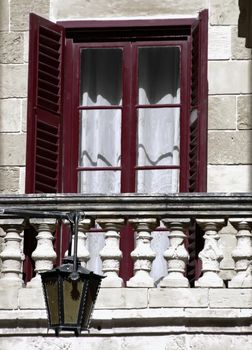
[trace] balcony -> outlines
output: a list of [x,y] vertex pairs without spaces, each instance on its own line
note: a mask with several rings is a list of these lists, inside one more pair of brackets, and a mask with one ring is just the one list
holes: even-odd
[[[93,317],[91,334],[120,334],[167,333],[167,325],[172,333],[192,328],[205,332],[217,331],[224,325],[227,332],[251,332],[252,300],[252,194],[208,194],[197,193],[193,194],[149,195],[109,195],[47,194],[7,196],[0,196],[0,209],[26,210],[47,213],[49,218],[39,218],[39,214],[25,217],[15,214],[7,214],[2,210],[0,214],[0,220],[2,247],[0,255],[1,261],[0,295],[0,333],[5,334],[46,334],[46,317],[39,273],[51,269],[56,256],[53,244],[55,228],[59,225],[55,212],[64,213],[75,210],[85,212],[85,218],[80,222],[78,240],[79,247],[78,254],[83,266],[88,266],[94,252],[89,250],[87,242],[96,231],[92,229],[98,225],[103,231],[99,233],[103,240],[101,249],[94,254],[100,257],[100,268],[107,277],[103,281]],[[126,283],[119,277],[119,267],[122,256],[120,248],[120,232],[129,223],[135,230],[135,246],[131,253],[134,267],[134,274]],[[197,233],[203,236],[203,245],[199,255],[202,267],[199,277],[191,284],[187,277],[186,268],[190,259],[186,237],[189,227],[199,227]],[[32,253],[36,275],[25,285],[22,279],[22,269],[24,256],[23,247],[23,230],[32,226],[37,232],[37,245]],[[162,253],[166,268],[166,274],[157,280],[153,275],[153,266],[157,253],[152,244],[153,230],[163,224],[159,235],[164,235],[169,243]],[[67,227],[67,221],[60,224]]]

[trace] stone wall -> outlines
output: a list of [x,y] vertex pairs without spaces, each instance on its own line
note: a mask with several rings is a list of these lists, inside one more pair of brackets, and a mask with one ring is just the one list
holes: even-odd
[[244,47],[244,40],[237,37],[238,9],[238,0],[196,0],[192,1],[182,0],[177,1],[165,0],[150,1],[146,0],[112,0],[108,2],[104,0],[71,0],[62,2],[62,0],[0,0],[0,193],[24,193],[25,163],[26,102],[27,90],[28,32],[28,12],[34,12],[52,20],[99,18],[117,18],[153,16],[160,17],[194,15],[203,8],[209,8],[209,146],[208,191],[250,191],[252,187],[251,175],[252,171],[252,125],[251,108],[252,104],[251,55],[251,50]]
[[27,79],[28,43],[29,12],[35,12],[45,17],[49,17],[49,0],[1,0],[0,3],[0,193],[24,193],[24,188],[26,129],[26,111]]

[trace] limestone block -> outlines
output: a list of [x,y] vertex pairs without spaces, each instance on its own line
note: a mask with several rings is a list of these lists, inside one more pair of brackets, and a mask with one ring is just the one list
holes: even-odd
[[24,194],[25,192],[25,184],[26,168],[24,167],[19,167],[19,194]]
[[229,59],[231,55],[231,27],[227,26],[210,26],[209,29],[208,55],[209,60],[210,59],[217,59],[215,60],[222,59]]
[[8,31],[9,29],[9,0],[1,0],[0,3],[0,30],[3,31]]
[[1,337],[1,350],[27,350],[25,349],[34,350],[68,350],[83,349],[83,346],[87,350],[116,350],[123,349],[122,344],[122,337],[99,337],[87,336],[84,331],[84,338],[82,337],[66,336],[56,337],[51,329],[47,337],[46,334],[40,335],[30,336],[32,335],[24,336]]
[[155,1],[149,0],[134,0],[130,1],[126,0],[110,0],[109,2],[105,0],[73,0],[69,1],[55,0],[51,0],[51,17],[53,20],[62,19],[105,18],[139,16],[168,16],[172,14],[179,14],[192,15],[196,16],[199,11],[208,7],[208,0],[193,0],[195,1],[177,0],[176,2],[168,0],[159,0]]
[[209,94],[227,94],[252,93],[251,67],[251,61],[246,61],[210,61],[208,65],[209,67]]
[[0,167],[0,192],[1,194],[14,193],[18,193],[19,191],[19,170],[18,168]]
[[245,45],[245,38],[242,38],[238,37],[238,33],[237,26],[233,26],[232,28],[231,26],[231,45],[232,59],[238,59],[236,60],[245,59],[251,59],[251,49],[246,48]]
[[233,165],[235,166],[229,165],[226,166],[222,165],[208,165],[208,192],[252,192],[252,180],[251,182],[252,166],[250,165]]
[[237,109],[238,125],[238,129],[252,129],[252,96],[238,96],[237,99]]
[[26,99],[22,99],[22,132],[26,132],[27,130],[27,99],[25,98]]
[[23,47],[24,41],[23,34],[21,33],[9,32],[11,33],[1,32],[0,33],[0,63],[23,63]]
[[48,0],[10,0],[10,27],[12,31],[23,30],[28,30],[29,26],[29,13],[32,12],[37,14],[43,17],[47,17],[47,19],[49,15],[50,1]]
[[145,288],[101,288],[98,296],[95,308],[98,309],[109,308],[113,309],[118,308],[143,308],[147,307],[147,289]]
[[29,55],[29,32],[25,32],[23,33],[24,39],[23,54],[23,59],[25,63],[28,63],[29,57],[28,59]]
[[134,336],[126,337],[123,343],[125,347],[123,347],[124,349],[137,350],[141,349],[148,350],[158,349],[159,350],[180,350],[187,349],[186,339],[186,335],[181,335],[175,334],[177,335],[169,335],[161,337],[151,336],[142,336],[144,337]]
[[149,290],[149,307],[207,307],[208,303],[208,293],[207,289],[202,288],[202,289],[175,288],[154,288]]
[[14,282],[12,286],[11,289],[7,282],[5,287],[5,284],[2,280],[0,288],[0,309],[4,310],[13,309],[17,309],[18,307],[18,288],[15,288]]
[[32,350],[74,350],[76,349],[95,350],[150,350],[154,349],[161,350],[225,350],[229,349],[236,350],[251,350],[251,334],[218,334],[220,333],[209,334],[191,331],[186,334],[172,334],[161,335],[145,334],[136,336],[128,335],[130,336],[115,335],[111,336],[101,335],[97,336],[85,334],[79,337],[64,336],[58,337],[52,336],[52,331],[50,331],[47,337],[46,334],[40,335],[35,334],[33,335],[29,334],[20,336],[16,335],[11,337],[4,334],[1,337],[1,350],[23,350],[27,349]]
[[25,155],[26,135],[24,134],[0,134],[0,166],[3,165],[25,165]]
[[215,25],[237,25],[238,21],[239,9],[237,0],[211,0],[210,3],[210,24]]
[[251,153],[252,145],[252,131],[243,130],[245,131],[229,132],[210,132],[208,136],[208,147],[209,153],[208,160],[209,164],[252,164],[252,151]]
[[234,289],[228,288],[230,289],[213,289],[209,290],[209,304],[210,308],[248,308],[246,309],[252,308],[252,290],[250,289]]
[[21,288],[19,291],[18,297],[19,303],[19,308],[22,309],[45,309],[45,302],[43,293],[42,288]]
[[211,129],[222,130],[220,129],[227,130],[236,130],[236,96],[230,95],[224,95],[222,96],[209,96],[208,105],[208,128]]
[[21,120],[20,122],[21,112],[21,100],[19,99],[0,99],[0,132],[20,132]]
[[27,93],[27,65],[17,65],[7,64],[3,64],[1,65],[0,66],[0,98],[21,97],[26,97]]
[[189,345],[189,350],[222,350],[226,349],[241,350],[239,349],[246,350],[251,350],[251,334],[244,335],[236,334],[227,335],[229,334],[195,334],[187,336],[187,341]]

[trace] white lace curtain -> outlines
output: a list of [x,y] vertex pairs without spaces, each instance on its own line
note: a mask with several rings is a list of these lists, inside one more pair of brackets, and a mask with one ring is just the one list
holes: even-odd
[[[180,56],[179,47],[161,47],[145,47],[139,49],[138,62],[138,104],[142,106],[138,108],[137,133],[137,166],[156,166],[179,165],[180,121],[180,108],[159,106],[166,104],[172,105],[180,103],[179,68]],[[121,109],[102,109],[82,110],[80,117],[81,132],[80,137],[80,166],[91,167],[97,167],[120,166],[121,158]],[[86,106],[117,106],[122,104],[122,49],[117,48],[113,49],[83,49],[81,59],[81,105]],[[178,191],[179,170],[173,169],[163,169],[161,170],[137,170],[137,177],[136,192],[143,193],[166,193]],[[79,178],[79,190],[83,193],[120,193],[120,171],[93,171],[81,171]],[[152,245],[158,255],[153,264],[152,274],[156,280],[166,274],[167,270],[166,263],[162,256],[163,252],[168,247],[168,239],[164,233],[154,232]],[[99,273],[101,264],[98,253],[104,243],[100,234],[91,234],[89,238],[89,247],[92,258],[88,266]],[[150,105],[155,105],[150,108],[145,108]]]

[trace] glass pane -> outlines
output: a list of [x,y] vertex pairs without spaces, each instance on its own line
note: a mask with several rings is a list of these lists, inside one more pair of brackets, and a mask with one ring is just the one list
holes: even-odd
[[67,279],[63,280],[63,292],[64,298],[63,303],[64,309],[63,307],[64,313],[64,323],[67,324],[77,324],[78,320],[80,304],[81,302],[81,298],[84,286],[84,281],[80,279],[75,283],[74,283],[69,279],[70,280]]
[[180,51],[179,47],[148,47],[144,48],[139,48],[138,77],[138,91],[139,95],[138,98],[139,104],[170,104],[179,103],[180,99]]
[[116,193],[120,193],[120,171],[84,171],[79,174],[79,193],[95,193],[100,194],[98,193],[105,194]]
[[179,169],[166,169],[164,170],[137,170],[137,193],[170,193],[179,192]]
[[109,110],[87,110],[81,111],[80,120],[80,141],[79,164],[80,166],[93,167],[97,167],[120,166],[121,160],[121,110]]
[[147,108],[138,110],[138,149],[137,166],[149,166],[172,165],[179,165],[180,130],[180,108]]
[[110,105],[120,105],[122,100],[122,49],[95,49],[81,49],[81,86],[80,97],[81,105],[87,106]]
[[56,277],[54,281],[50,279],[50,280],[45,282],[45,288],[48,305],[51,318],[51,320],[50,320],[52,325],[58,325],[59,323],[59,299],[58,282]]

